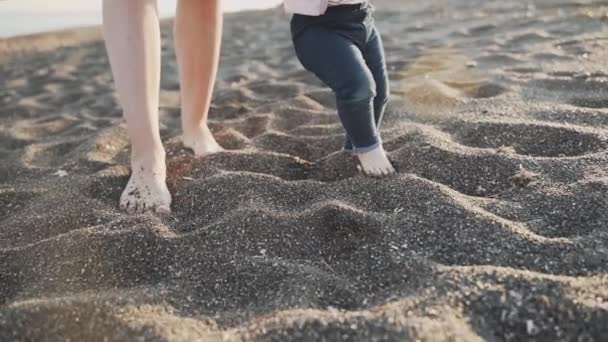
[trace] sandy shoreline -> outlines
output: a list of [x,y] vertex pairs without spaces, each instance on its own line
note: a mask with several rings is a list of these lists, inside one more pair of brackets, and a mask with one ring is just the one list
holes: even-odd
[[179,143],[179,94],[170,23],[163,24],[162,134],[168,150],[169,182],[175,201],[172,217],[128,216],[117,210],[117,199],[128,178],[128,144],[98,28],[0,40],[0,171],[0,341],[105,341],[418,341],[604,341],[608,333],[608,6],[596,1],[483,1],[443,1],[415,5],[399,1],[379,1],[377,21],[385,39],[393,93],[382,135],[400,174],[387,180],[367,179],[355,174],[350,157],[337,152],[343,139],[331,93],[299,66],[290,45],[287,18],[275,10],[228,14],[220,75],[211,114],[212,128],[227,152],[196,161]]

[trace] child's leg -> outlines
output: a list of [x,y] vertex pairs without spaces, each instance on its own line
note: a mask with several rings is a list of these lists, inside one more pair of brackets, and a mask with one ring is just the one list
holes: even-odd
[[364,57],[376,83],[376,91],[377,95],[374,99],[374,111],[375,121],[378,128],[380,127],[390,95],[390,86],[386,63],[384,49],[381,37],[376,28],[372,28],[371,35],[366,47],[363,52]]
[[[374,118],[379,133],[386,106],[390,95],[390,84],[386,64],[384,48],[380,34],[372,24],[369,41],[363,51],[363,55],[376,83],[376,96],[373,103],[374,109]],[[374,153],[370,153],[359,158],[370,164],[380,164],[387,162],[390,164],[384,150]],[[396,172],[391,164],[390,165],[390,173]]]
[[[374,118],[378,131],[379,131],[386,107],[390,94],[390,86],[386,64],[384,49],[381,37],[379,33],[375,27],[371,27],[371,35],[366,46],[362,52],[367,65],[373,76],[376,86],[376,95],[374,99]],[[352,144],[348,136],[344,146],[345,150],[352,150]]]
[[159,132],[158,114],[160,77],[160,31],[156,4],[156,0],[103,0],[103,28],[106,45],[120,102],[122,106],[132,147],[131,157],[132,175],[120,199],[121,208],[130,212],[142,212],[146,210],[155,210],[161,212],[170,211],[171,197],[166,185],[165,152],[163,148]]
[[204,156],[222,150],[221,146],[216,142],[207,125],[207,119],[219,62],[219,58],[222,28],[222,16],[220,0],[180,0],[178,4],[175,25],[175,41],[181,87],[183,140],[184,145],[192,149],[197,157]]
[[[376,175],[381,175],[394,172],[392,166],[386,157],[378,133],[374,117],[374,99],[377,94],[374,78],[366,63],[361,50],[349,39],[335,32],[319,27],[311,27],[299,35],[294,42],[298,58],[307,69],[313,72],[335,92],[337,101],[338,112],[343,125],[354,146],[352,151],[357,154],[366,173]],[[371,155],[378,156],[378,158],[366,158]]]
[[348,135],[352,138],[356,152],[363,152],[371,150],[380,145],[373,116],[373,99],[376,95],[373,76],[367,66],[361,52],[357,46],[348,39],[334,32],[318,27],[311,27],[301,34],[294,42],[297,55],[304,67],[314,73],[335,92],[339,116]]

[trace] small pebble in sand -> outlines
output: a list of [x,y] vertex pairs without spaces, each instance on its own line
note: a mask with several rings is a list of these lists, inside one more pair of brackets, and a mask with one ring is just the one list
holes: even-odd
[[496,150],[498,154],[508,155],[512,155],[516,154],[516,151],[514,147],[512,146],[506,146],[505,145],[498,147]]
[[520,188],[523,188],[528,186],[532,184],[537,180],[540,175],[538,174],[525,169],[522,167],[520,167],[520,171],[516,174],[510,178],[511,183]]
[[529,320],[527,320],[526,323],[526,330],[527,334],[533,336],[533,335],[537,335],[539,333],[539,329],[534,322],[535,321]]
[[56,176],[62,178],[68,176],[68,173],[66,171],[62,170],[59,170],[53,174]]

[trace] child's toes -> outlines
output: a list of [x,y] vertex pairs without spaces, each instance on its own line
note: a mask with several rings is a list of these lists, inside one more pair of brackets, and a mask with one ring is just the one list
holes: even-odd
[[375,168],[374,171],[374,176],[376,177],[380,177],[381,179],[381,177],[385,176],[385,174],[383,170],[384,169],[379,168]]
[[395,173],[395,171],[391,168],[385,168],[387,169],[383,169],[383,176],[389,176]]
[[369,168],[365,175],[367,175],[371,177],[376,177],[381,178],[385,176],[386,176],[386,172],[384,169],[376,167],[372,167],[374,168]]

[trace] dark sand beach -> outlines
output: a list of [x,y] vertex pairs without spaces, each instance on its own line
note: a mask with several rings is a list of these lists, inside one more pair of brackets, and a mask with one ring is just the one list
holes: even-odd
[[434,0],[421,2],[377,0],[377,23],[384,36],[392,85],[392,98],[383,128],[384,144],[400,173],[383,181],[358,175],[351,157],[339,152],[343,137],[331,92],[299,65],[291,46],[287,18],[279,9],[227,14],[220,75],[210,116],[212,129],[226,152],[198,160],[180,142],[178,85],[170,22],[164,23],[161,131],[168,151],[169,184],[175,199],[171,217],[125,215],[116,206],[129,175],[128,142],[103,45],[97,28],[8,39],[0,42],[0,341],[608,341],[608,4],[604,1],[544,0],[528,1]]

